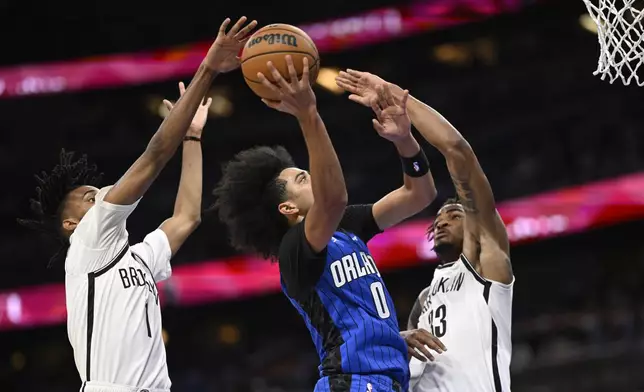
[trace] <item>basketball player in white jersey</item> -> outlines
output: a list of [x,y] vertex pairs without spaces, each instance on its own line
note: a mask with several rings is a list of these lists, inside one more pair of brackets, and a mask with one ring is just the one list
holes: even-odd
[[[403,332],[410,347],[427,346],[440,354],[434,357],[426,350],[421,350],[431,361],[421,361],[412,357],[410,364],[412,374],[411,389],[417,392],[510,392],[511,323],[514,277],[509,257],[509,243],[505,226],[496,209],[491,187],[470,145],[455,128],[436,111],[414,98],[409,97],[408,112],[413,124],[423,137],[444,155],[458,198],[449,201],[440,210],[428,234],[433,237],[435,250],[441,262],[437,268],[430,286],[421,292],[409,321],[409,331]],[[401,95],[403,90],[370,73],[348,70],[337,77],[337,84],[350,93],[349,99],[367,106],[374,98],[378,89],[388,90],[393,97]],[[446,350],[431,342],[440,339]]]
[[[100,189],[95,186],[99,179],[95,166],[88,166],[86,156],[73,163],[71,153],[61,153],[61,163],[50,173],[38,178],[37,199],[32,201],[32,208],[40,219],[22,222],[32,227],[56,233],[68,247],[65,262],[65,282],[68,319],[68,334],[84,392],[168,392],[171,386],[162,336],[160,305],[156,282],[169,278],[171,272],[170,259],[200,222],[202,183],[201,131],[205,123],[210,100],[201,104],[216,74],[237,68],[239,64],[238,53],[255,25],[254,21],[242,28],[246,19],[242,18],[226,33],[229,18],[222,25],[218,35],[187,90],[180,86],[181,97],[176,104],[164,102],[171,111],[152,138],[144,152],[115,185]],[[125,221],[136,207],[141,198],[183,142],[182,173],[173,216],[135,245],[130,245]]]

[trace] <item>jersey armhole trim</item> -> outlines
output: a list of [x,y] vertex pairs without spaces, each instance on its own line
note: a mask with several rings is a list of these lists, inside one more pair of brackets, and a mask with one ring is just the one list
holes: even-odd
[[129,248],[129,244],[126,244],[122,251],[107,265],[101,269],[97,270],[98,271],[88,273],[88,298],[87,310],[86,355],[86,374],[85,381],[89,383],[91,372],[91,347],[93,331],[94,315],[95,284],[95,279],[115,266],[125,255]]
[[95,271],[91,272],[92,273],[94,277],[98,277],[103,274],[107,272],[112,268],[124,257],[127,252],[129,248],[129,244],[126,244],[123,248],[113,260],[105,266]]
[[515,281],[515,277],[514,275],[511,283],[507,284],[485,278],[480,275],[469,261],[465,255],[461,254],[460,258],[465,266],[473,275],[478,282],[484,285],[491,285],[493,284],[501,288],[506,289],[511,289]]

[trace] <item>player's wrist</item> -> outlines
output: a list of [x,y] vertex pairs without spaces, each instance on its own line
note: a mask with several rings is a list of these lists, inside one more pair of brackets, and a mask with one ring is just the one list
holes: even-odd
[[411,158],[415,156],[421,151],[419,143],[416,140],[411,133],[403,137],[394,141],[393,142],[397,150],[400,157],[405,158]]
[[191,125],[189,128],[187,133],[186,134],[187,137],[196,137],[201,138],[203,129],[201,127],[193,126]]
[[400,100],[402,100],[404,94],[404,90],[399,86],[395,84],[387,82],[385,83],[387,83],[390,90],[395,99]]
[[300,123],[305,122],[309,122],[316,119],[318,115],[317,105],[312,105],[305,108],[304,108],[296,113],[295,116],[298,120]]

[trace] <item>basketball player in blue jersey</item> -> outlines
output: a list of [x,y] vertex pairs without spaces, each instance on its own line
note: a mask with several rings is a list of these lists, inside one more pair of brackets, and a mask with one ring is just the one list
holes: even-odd
[[303,74],[299,80],[290,58],[286,57],[290,81],[286,81],[272,65],[267,64],[276,83],[271,84],[261,72],[258,77],[264,85],[280,96],[280,101],[264,101],[267,106],[295,116],[298,121],[308,149],[310,172],[295,167],[292,158],[283,147],[258,147],[240,152],[224,169],[223,176],[214,193],[220,218],[228,226],[232,244],[240,250],[258,253],[273,260],[278,260],[283,291],[300,314],[309,330],[321,361],[319,368],[320,379],[315,386],[315,391],[345,392],[406,391],[409,383],[408,350],[400,333],[393,302],[366,244],[371,238],[385,229],[417,213],[431,203],[436,194],[427,159],[410,132],[410,121],[406,111],[407,95],[397,100],[381,93],[372,103],[376,116],[372,123],[378,134],[394,143],[401,157],[404,174],[404,185],[373,204],[347,206],[347,192],[341,167],[324,124],[317,111],[316,98],[309,83],[308,62],[304,57]]
[[[434,222],[427,232],[434,241],[434,248],[441,262],[435,271],[430,286],[422,291],[411,313],[408,328],[404,334],[408,343],[412,344],[422,336],[435,335],[449,348],[428,362],[412,360],[412,392],[510,392],[510,380],[512,305],[514,278],[509,256],[510,248],[505,225],[497,211],[491,186],[470,145],[456,129],[434,109],[412,97],[409,104],[409,114],[412,122],[422,136],[444,156],[458,197],[447,201],[440,209]],[[336,79],[338,85],[350,93],[350,99],[368,107],[380,89],[387,89],[400,98],[409,95],[406,91],[370,73],[348,70]]]

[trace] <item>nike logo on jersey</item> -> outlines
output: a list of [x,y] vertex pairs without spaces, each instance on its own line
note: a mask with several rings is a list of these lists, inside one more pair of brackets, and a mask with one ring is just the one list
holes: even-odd
[[447,277],[442,277],[435,281],[430,290],[431,295],[433,296],[440,292],[442,293],[446,293],[460,290],[463,284],[465,275],[464,273],[460,273],[453,278]]
[[153,282],[146,280],[146,273],[138,268],[130,267],[128,268],[119,268],[118,270],[124,289],[128,289],[134,287],[141,287],[146,286],[150,292],[154,295],[155,299],[155,303],[158,304],[158,291],[156,286]]
[[372,257],[368,254],[364,252],[359,252],[359,257],[357,252],[353,252],[352,254],[346,255],[339,260],[334,261],[330,265],[330,269],[334,280],[335,286],[339,288],[352,281],[365,276],[375,274],[381,276]]

